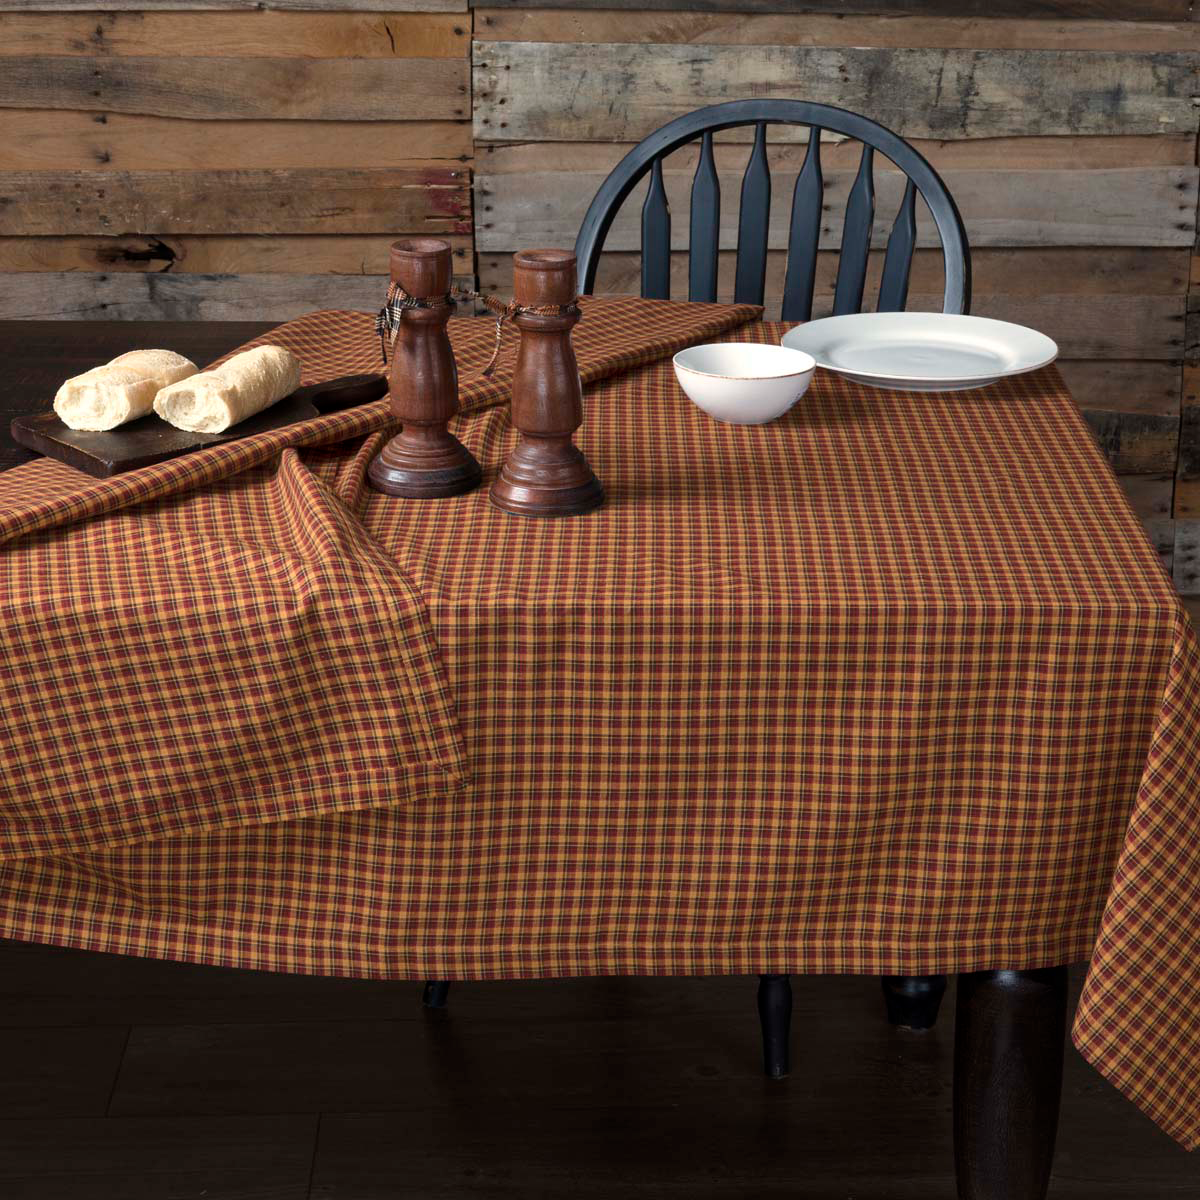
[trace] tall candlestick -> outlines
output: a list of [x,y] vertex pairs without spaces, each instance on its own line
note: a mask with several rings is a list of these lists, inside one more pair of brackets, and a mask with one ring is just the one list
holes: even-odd
[[393,243],[390,253],[391,278],[409,299],[400,311],[390,371],[391,408],[403,425],[368,467],[368,480],[376,490],[395,497],[424,498],[451,496],[471,490],[481,481],[481,468],[473,456],[447,429],[447,423],[458,411],[458,385],[456,365],[446,326],[455,306],[449,296],[452,278],[451,249],[447,242],[430,238],[414,238]]
[[582,422],[582,386],[570,334],[578,320],[575,254],[561,250],[532,250],[514,254],[514,322],[522,333],[512,388],[512,422],[522,435],[490,491],[491,502],[505,511],[528,516],[565,516],[587,512],[603,503],[604,490],[571,436]]

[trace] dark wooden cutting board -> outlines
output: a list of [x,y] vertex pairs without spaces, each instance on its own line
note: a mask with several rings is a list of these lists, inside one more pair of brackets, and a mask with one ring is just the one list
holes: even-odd
[[375,400],[387,393],[387,380],[382,374],[370,374],[344,377],[302,387],[292,395],[221,434],[191,433],[174,427],[152,414],[108,432],[71,431],[52,411],[13,417],[10,429],[14,441],[101,479],[212,446],[232,441]]

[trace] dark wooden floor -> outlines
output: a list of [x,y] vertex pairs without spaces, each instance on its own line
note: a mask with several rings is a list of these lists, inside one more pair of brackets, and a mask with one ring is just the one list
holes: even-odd
[[[953,995],[937,1030],[924,1036],[893,1031],[883,1020],[877,980],[857,978],[796,979],[794,1075],[780,1084],[761,1078],[752,979],[612,979],[454,985],[446,1015],[421,1010],[418,985],[276,976],[0,942],[0,1198],[18,1200],[472,1200],[480,1198],[802,1197],[806,1200],[951,1200],[950,1085]],[[1200,1196],[1200,1159],[1188,1156],[1090,1070],[1071,1050],[1052,1197],[1062,1200],[1177,1200]]]

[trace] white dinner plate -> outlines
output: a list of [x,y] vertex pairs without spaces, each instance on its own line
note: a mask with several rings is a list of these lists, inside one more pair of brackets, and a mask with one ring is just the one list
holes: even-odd
[[921,312],[851,314],[815,320],[792,329],[781,339],[784,346],[809,353],[819,366],[867,385],[900,390],[955,391],[982,387],[1001,378],[1030,371],[1051,363],[1057,356],[1058,346],[1044,334],[1019,325],[983,317]]

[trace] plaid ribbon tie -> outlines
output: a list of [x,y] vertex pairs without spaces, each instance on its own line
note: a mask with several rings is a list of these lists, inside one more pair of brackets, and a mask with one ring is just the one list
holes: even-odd
[[527,314],[547,316],[564,316],[577,311],[577,300],[569,305],[521,306],[514,300],[506,303],[496,297],[483,297],[473,293],[496,318],[495,341],[493,351],[488,363],[481,372],[482,377],[490,377],[497,363],[502,345],[504,322],[521,313]]
[[452,306],[459,300],[478,301],[496,317],[495,342],[491,357],[481,372],[482,377],[489,378],[496,366],[502,346],[504,322],[521,312],[537,315],[562,316],[576,311],[577,301],[567,305],[521,306],[515,301],[506,302],[494,296],[486,297],[477,292],[459,288],[452,289],[444,298],[422,299],[412,296],[394,281],[390,281],[385,302],[376,316],[375,331],[380,339],[381,353],[384,364],[388,362],[387,348],[394,345],[403,312],[407,309]]
[[429,309],[455,305],[455,295],[453,291],[441,298],[423,299],[412,296],[394,281],[390,281],[385,302],[377,314],[375,324],[375,330],[380,340],[381,355],[384,365],[388,362],[388,347],[394,344],[404,309]]

